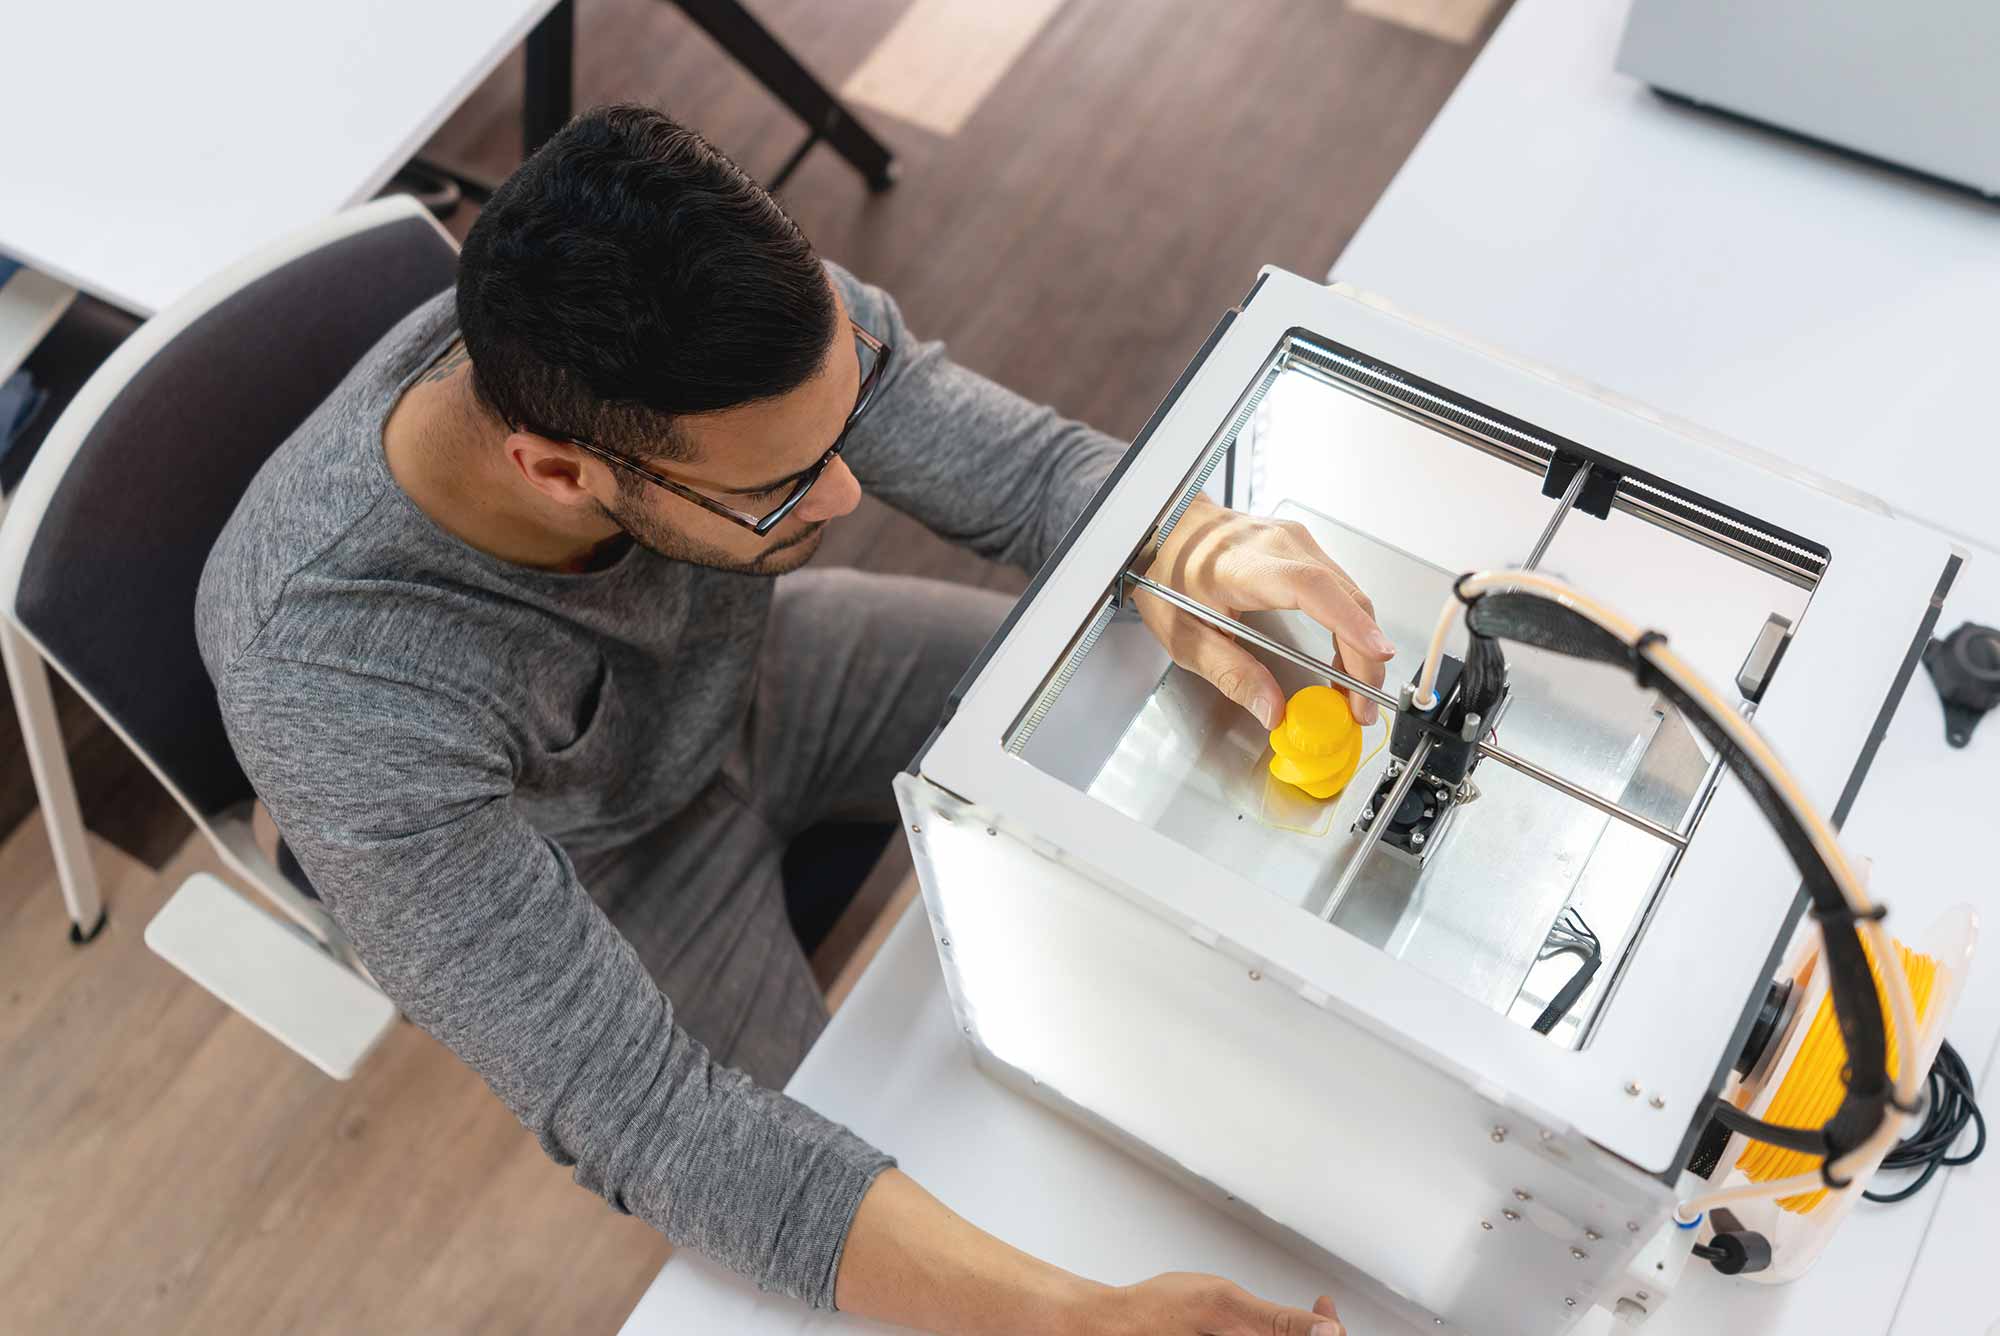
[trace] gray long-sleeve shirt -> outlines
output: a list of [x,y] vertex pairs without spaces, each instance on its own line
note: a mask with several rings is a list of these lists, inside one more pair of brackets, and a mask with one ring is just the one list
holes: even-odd
[[[573,576],[512,566],[469,548],[436,525],[393,481],[382,452],[382,426],[401,393],[457,334],[450,292],[413,312],[379,344],[261,470],[211,554],[197,602],[197,631],[236,753],[334,918],[401,1010],[478,1071],[551,1155],[616,1207],[770,1287],[830,1308],[841,1249],[859,1199],[888,1159],[847,1131],[718,1063],[675,1025],[673,1004],[578,880],[573,864],[644,836],[712,783],[745,714],[772,581],[674,562],[634,547],[608,569]],[[886,294],[828,266],[856,321],[897,347],[889,378],[844,455],[873,493],[983,554],[1031,568],[1045,560],[1114,459],[1118,444],[953,364],[938,343],[918,343]]]

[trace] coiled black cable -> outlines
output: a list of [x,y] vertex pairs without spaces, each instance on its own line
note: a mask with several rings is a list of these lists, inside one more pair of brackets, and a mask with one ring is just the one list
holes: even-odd
[[[1972,1075],[1964,1061],[1947,1039],[1942,1045],[1929,1073],[1925,1116],[1915,1133],[1899,1142],[1883,1159],[1882,1169],[1919,1169],[1918,1177],[1894,1192],[1863,1191],[1864,1198],[1881,1204],[1904,1201],[1924,1188],[1940,1168],[1966,1165],[1979,1158],[1986,1145],[1985,1120],[1975,1101]],[[1969,1124],[1976,1129],[1974,1145],[1962,1155],[1954,1156],[1949,1152]]]

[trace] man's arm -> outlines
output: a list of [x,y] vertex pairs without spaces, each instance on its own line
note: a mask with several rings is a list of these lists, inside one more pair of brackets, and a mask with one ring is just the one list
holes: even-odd
[[681,1244],[705,1253],[759,1283],[822,1308],[833,1306],[835,1272],[853,1213],[888,1158],[837,1125],[719,1063],[674,1024],[674,1010],[631,947],[582,888],[563,852],[536,833],[514,808],[508,743],[468,710],[438,692],[316,665],[252,657],[233,666],[218,685],[236,754],[328,907],[384,990],[408,1016],[477,1071],[558,1163],[574,1166],[577,1181]]
[[843,455],[867,490],[941,534],[986,556],[1032,571],[1048,558],[1125,448],[1123,443],[1019,395],[952,361],[941,342],[918,340],[889,295],[829,263],[829,273],[857,323],[895,347],[889,374],[870,410],[855,429]]
[[1067,1336],[1345,1336],[1331,1297],[1321,1296],[1310,1311],[1269,1303],[1218,1277],[1171,1273],[1126,1288],[1095,1284],[1010,1247],[966,1222],[893,1168],[876,1179],[854,1220],[837,1282],[840,1309],[950,1336],[1001,1336],[1014,1333]]
[[[827,268],[855,320],[895,346],[895,359],[874,408],[856,427],[845,456],[866,488],[938,532],[990,557],[1033,570],[1048,558],[1124,449],[1122,443],[1022,397],[952,362],[939,342],[918,342],[889,295],[831,264]],[[1394,648],[1375,624],[1370,600],[1298,524],[1231,513],[1201,497],[1163,547],[1149,574],[1219,610],[1300,609],[1334,633],[1338,661],[1348,672],[1379,687]],[[1138,601],[1147,624],[1181,666],[1198,673],[1270,728],[1283,718],[1285,703],[1275,678],[1246,648],[1148,595]],[[1363,724],[1376,718],[1375,703],[1355,694],[1353,708]]]

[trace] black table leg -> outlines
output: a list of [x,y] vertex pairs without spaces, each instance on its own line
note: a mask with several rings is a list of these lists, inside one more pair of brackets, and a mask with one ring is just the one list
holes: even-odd
[[737,0],[671,0],[774,95],[805,122],[810,135],[771,187],[775,188],[815,142],[823,140],[836,150],[863,178],[872,190],[881,191],[894,183],[895,171],[892,153]]
[[571,114],[573,97],[574,0],[560,0],[529,34],[525,44],[525,73],[522,115],[524,157],[532,154],[565,125]]

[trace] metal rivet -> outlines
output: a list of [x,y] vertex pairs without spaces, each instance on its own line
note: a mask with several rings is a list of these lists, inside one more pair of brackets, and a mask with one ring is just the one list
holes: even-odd
[[1628,1232],[1635,1233],[1639,1232],[1640,1228],[1639,1224],[1635,1222],[1628,1222],[1626,1226]]
[[940,945],[945,946],[950,946],[950,939],[947,937],[939,937]]
[[1502,1215],[1504,1219],[1510,1222],[1516,1222],[1521,1218],[1519,1213],[1509,1209],[1503,1210]]
[[1496,1143],[1500,1143],[1504,1142],[1506,1138],[1507,1130],[1504,1126],[1496,1126],[1492,1129],[1491,1136],[1491,1140]]
[[921,824],[913,824],[910,828],[913,833],[921,833]]
[[1486,1220],[1480,1222],[1482,1230],[1491,1231],[1494,1227],[1490,1221]]
[[1595,1242],[1600,1241],[1602,1236],[1596,1231],[1592,1229],[1585,1230],[1587,1240]]
[[997,836],[997,830],[992,827],[986,828],[986,833],[990,836]]
[[1263,977],[1260,970],[1252,969],[1248,972],[1248,976],[1251,981],[1260,981]]
[[1576,1304],[1576,1300],[1572,1297],[1566,1297],[1564,1301],[1566,1306],[1573,1308]]
[[969,1036],[972,1032],[972,1028],[968,1025],[963,1027],[963,1032]]
[[1639,1095],[1642,1089],[1639,1083],[1635,1081],[1630,1081],[1625,1087],[1625,1093],[1629,1096],[1635,1097]]
[[1551,1131],[1544,1129],[1539,1132],[1539,1136],[1540,1140],[1546,1143],[1554,1140],[1554,1135]]
[[1531,1195],[1527,1192],[1518,1188],[1513,1190],[1513,1195],[1517,1201],[1526,1202],[1533,1200]]
[[1584,1250],[1573,1247],[1570,1251],[1571,1256],[1577,1261],[1586,1260],[1588,1255]]
[[1656,1110],[1664,1109],[1665,1103],[1663,1096],[1656,1094],[1650,1098],[1649,1103],[1652,1108]]

